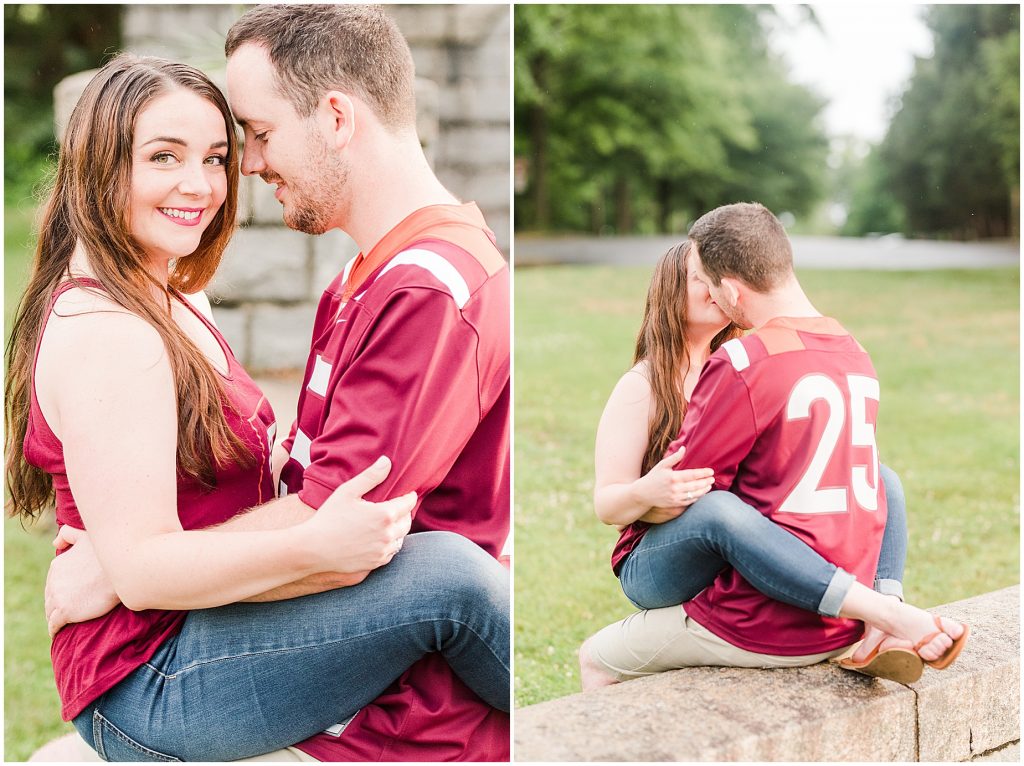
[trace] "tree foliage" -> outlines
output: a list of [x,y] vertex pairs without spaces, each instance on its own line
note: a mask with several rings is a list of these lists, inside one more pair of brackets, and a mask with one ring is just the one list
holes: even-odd
[[934,34],[934,55],[917,59],[913,75],[884,138],[865,164],[846,229],[850,234],[884,230],[896,221],[872,213],[887,194],[898,207],[903,230],[906,234],[970,238],[1015,235],[1019,209],[1019,7],[1008,5],[946,5],[930,7],[926,19]]
[[22,4],[4,6],[4,63],[5,185],[8,195],[22,193],[40,177],[40,165],[55,151],[53,125],[53,88],[67,75],[101,65],[105,54],[116,52],[120,44],[122,7],[118,5],[68,5]]
[[515,6],[515,154],[528,159],[528,184],[516,201],[517,228],[607,231],[678,231],[711,206],[743,199],[758,199],[777,211],[805,212],[821,193],[827,143],[818,117],[824,102],[802,87],[789,83],[784,69],[768,50],[758,14],[770,12],[766,7],[653,5]]

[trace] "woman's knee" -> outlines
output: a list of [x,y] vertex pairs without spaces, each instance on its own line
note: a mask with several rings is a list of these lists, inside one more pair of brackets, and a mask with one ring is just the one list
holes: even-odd
[[498,612],[508,613],[510,606],[508,573],[501,564],[469,539],[455,533],[439,531],[430,531],[408,536],[399,557],[405,554],[408,543],[412,543],[411,551],[422,560],[418,564],[428,566],[426,581],[419,586],[429,592],[429,597],[449,605],[463,605],[471,611]]
[[721,490],[716,490],[706,494],[687,509],[677,520],[709,532],[720,532],[730,535],[737,535],[749,530],[759,521],[763,521],[764,517],[755,509],[744,502],[733,493]]

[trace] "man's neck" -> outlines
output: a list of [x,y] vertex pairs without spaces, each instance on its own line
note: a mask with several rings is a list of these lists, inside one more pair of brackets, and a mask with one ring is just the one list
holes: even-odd
[[456,205],[461,203],[438,180],[430,167],[416,138],[413,134],[409,138],[388,140],[373,153],[372,162],[362,162],[358,170],[354,168],[350,180],[351,188],[350,203],[346,220],[339,222],[339,227],[354,239],[361,252],[367,253],[390,231],[413,212],[426,206],[443,204]]
[[813,305],[803,291],[797,280],[794,276],[790,281],[770,293],[761,294],[747,303],[747,316],[752,324],[754,329],[758,329],[774,319],[782,317],[818,317],[823,316]]

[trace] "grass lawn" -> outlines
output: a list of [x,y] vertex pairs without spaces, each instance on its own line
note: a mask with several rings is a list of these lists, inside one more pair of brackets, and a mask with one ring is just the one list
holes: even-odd
[[[51,543],[53,527],[45,524],[26,532],[17,520],[4,519],[5,604],[4,617],[5,714],[4,719],[5,761],[25,761],[32,751],[47,740],[72,728],[61,722],[57,695],[49,659],[50,642],[46,629],[42,600],[46,569],[53,554]],[[32,231],[34,210],[27,200],[24,204],[5,205],[4,246],[4,338],[9,335],[13,313],[18,299],[26,284],[34,239]]]
[[[878,438],[881,458],[901,475],[907,494],[910,537],[905,583],[908,599],[926,608],[1015,584],[1019,574],[1019,271],[876,272],[806,271],[799,278],[819,310],[839,318],[871,354],[883,385]],[[641,318],[650,268],[550,267],[515,271],[515,685],[517,705],[531,704],[580,690],[575,651],[588,634],[632,612],[607,561],[617,533],[596,520],[591,506],[593,438],[605,400],[622,372],[630,367],[633,340]]]

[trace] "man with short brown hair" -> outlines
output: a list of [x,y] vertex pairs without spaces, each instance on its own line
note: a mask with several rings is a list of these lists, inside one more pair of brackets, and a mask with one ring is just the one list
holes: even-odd
[[[496,557],[509,530],[509,272],[476,205],[460,203],[438,180],[426,160],[416,132],[412,54],[396,25],[378,6],[254,6],[229,30],[226,43],[229,102],[246,135],[241,171],[275,185],[286,225],[315,235],[339,227],[355,240],[361,252],[329,286],[320,303],[295,426],[281,447],[289,453],[280,477],[281,493],[296,493],[313,509],[371,455],[387,454],[395,467],[377,491],[383,497],[415,489],[421,499],[411,531],[444,530],[462,533]],[[390,690],[347,722],[296,747],[321,760],[508,760],[509,754],[508,716],[485,705],[462,685],[438,655],[430,655],[404,674]],[[322,589],[324,583],[295,583],[294,595]]]

